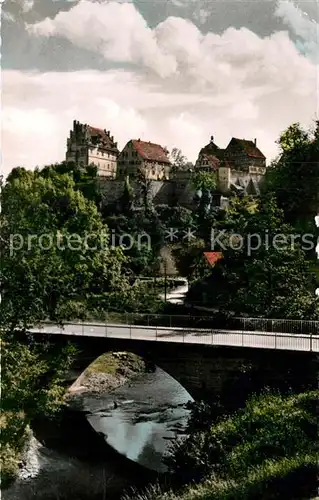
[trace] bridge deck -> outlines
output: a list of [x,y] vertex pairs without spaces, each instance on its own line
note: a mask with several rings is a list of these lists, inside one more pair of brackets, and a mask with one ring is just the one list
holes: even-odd
[[32,333],[55,334],[61,334],[73,336],[79,336],[113,338],[163,342],[172,342],[179,343],[245,347],[286,350],[319,352],[319,335],[282,333],[257,331],[227,330],[199,329],[193,328],[167,327],[134,325],[91,323],[66,323],[63,328],[57,325],[51,324],[43,324],[31,330]]

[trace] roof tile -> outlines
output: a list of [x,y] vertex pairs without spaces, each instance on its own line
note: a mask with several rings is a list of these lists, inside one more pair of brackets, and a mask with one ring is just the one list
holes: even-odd
[[160,145],[149,142],[138,140],[132,140],[132,144],[134,148],[145,160],[154,161],[170,164],[170,161],[168,157],[168,151]]
[[102,146],[114,149],[118,149],[117,148],[116,144],[111,136],[105,130],[87,125],[87,129],[91,138],[94,137],[98,137],[100,138],[100,142]]
[[211,267],[213,267],[217,261],[223,258],[223,256],[222,252],[204,252],[204,255],[208,263]]
[[218,169],[220,165],[220,161],[215,155],[209,154],[202,154],[200,157],[200,162],[204,161],[202,160],[207,160],[209,165],[213,171],[218,170]]
[[266,159],[265,158],[263,154],[255,144],[253,141],[244,139],[235,138],[233,137],[230,142],[226,149],[226,152],[231,143],[236,143],[242,147],[242,148],[246,153],[249,157]]

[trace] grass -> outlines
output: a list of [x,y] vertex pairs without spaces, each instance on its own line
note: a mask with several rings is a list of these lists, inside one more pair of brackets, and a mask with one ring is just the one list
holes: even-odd
[[[211,477],[201,484],[189,486],[182,490],[175,493],[172,491],[164,492],[159,489],[150,489],[143,493],[134,495],[134,500],[243,500],[296,500],[294,499],[306,500],[311,498],[307,493],[297,492],[300,487],[300,481],[309,479],[310,475],[315,475],[318,459],[315,453],[311,455],[302,455],[291,459],[287,458],[277,461],[270,460],[261,467],[256,467],[251,473],[239,480],[230,479],[221,479],[216,476]],[[127,498],[124,500],[133,500],[132,499]]]
[[87,375],[94,373],[108,373],[115,376],[119,368],[119,364],[117,358],[113,357],[113,353],[105,353],[94,361],[86,370]]
[[112,376],[125,375],[125,373],[129,371],[133,373],[139,373],[145,371],[145,363],[143,359],[137,355],[132,353],[122,352],[107,352],[98,358],[86,369],[85,373],[88,375],[95,373],[104,373],[112,375]]
[[196,468],[203,473],[197,476],[202,478],[177,491],[160,491],[151,489],[144,493],[135,495],[133,500],[298,500],[306,500],[313,499],[315,492],[319,457],[317,443],[316,403],[319,395],[319,390],[296,395],[286,396],[270,394],[252,397],[247,403],[245,408],[213,425],[205,431],[198,432],[182,444],[178,452],[174,469],[196,477]]

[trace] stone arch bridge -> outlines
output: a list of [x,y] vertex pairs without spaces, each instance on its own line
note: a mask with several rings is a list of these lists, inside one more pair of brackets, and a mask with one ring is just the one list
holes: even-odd
[[47,341],[64,345],[70,341],[79,350],[67,379],[71,383],[98,357],[108,351],[128,351],[139,355],[153,365],[160,367],[180,383],[195,400],[233,394],[236,398],[239,393],[249,387],[253,390],[266,385],[279,388],[291,388],[295,390],[316,389],[318,385],[317,371],[319,346],[319,334],[291,334],[274,332],[244,331],[158,327],[133,325],[75,323],[62,327],[46,324],[32,330],[36,338],[43,338]]

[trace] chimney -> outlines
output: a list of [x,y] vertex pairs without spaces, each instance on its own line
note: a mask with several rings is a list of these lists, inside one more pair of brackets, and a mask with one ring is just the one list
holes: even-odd
[[108,131],[106,133],[108,137],[110,135],[110,131]]
[[214,136],[212,135],[210,139],[211,144],[213,141],[214,143]]
[[257,139],[255,137],[254,142],[255,147],[257,144]]
[[114,138],[112,135],[110,139],[111,139],[111,142],[113,142]]

